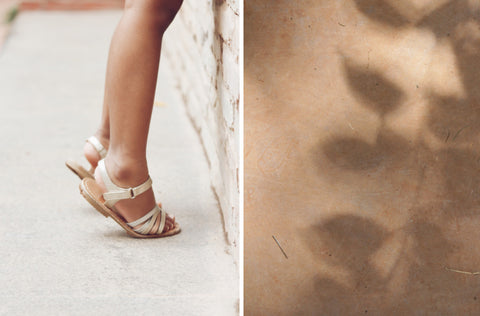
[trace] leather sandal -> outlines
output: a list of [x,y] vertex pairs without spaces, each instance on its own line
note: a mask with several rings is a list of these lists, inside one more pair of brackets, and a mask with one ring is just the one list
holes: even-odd
[[[65,163],[67,167],[81,179],[88,178],[94,179],[93,172],[94,172],[94,168],[95,167],[91,166],[90,170],[87,170],[81,165],[77,162],[73,160],[69,159]],[[93,136],[92,136],[86,140],[89,144],[90,143],[100,156],[102,160],[103,159],[104,159],[107,153],[107,151],[98,139],[97,137]]]
[[152,181],[150,176],[147,181],[133,188],[123,188],[119,187],[112,182],[106,170],[103,158],[99,163],[97,167],[108,192],[103,193],[99,185],[91,178],[84,178],[80,184],[80,192],[89,203],[99,212],[106,217],[111,217],[131,236],[138,238],[155,238],[171,236],[180,233],[180,227],[176,221],[174,227],[168,231],[162,233],[166,220],[166,213],[159,205],[155,205],[155,207],[144,216],[132,222],[128,223],[115,209],[115,204],[119,201],[127,199],[132,199],[150,189],[152,185]]

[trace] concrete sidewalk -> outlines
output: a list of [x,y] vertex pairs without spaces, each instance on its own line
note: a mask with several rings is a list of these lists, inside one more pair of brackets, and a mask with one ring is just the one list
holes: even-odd
[[170,213],[174,213],[182,227],[182,233],[174,237],[154,240],[140,240],[131,238],[113,221],[98,214],[80,195],[78,189],[79,180],[63,164],[68,157],[81,157],[84,140],[94,132],[100,118],[106,60],[111,35],[121,13],[117,11],[95,12],[38,12],[20,13],[0,56],[0,130],[3,140],[0,152],[1,177],[0,194],[0,314],[25,315],[67,314],[72,315],[127,315],[234,315],[238,313],[238,277],[230,246],[226,244],[218,206],[210,188],[208,167],[196,134],[170,91],[167,75],[160,72],[157,102],[153,115],[149,140],[149,161],[156,197]]

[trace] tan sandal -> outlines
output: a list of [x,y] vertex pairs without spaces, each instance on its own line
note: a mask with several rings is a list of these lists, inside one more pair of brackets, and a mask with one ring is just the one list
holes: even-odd
[[[81,165],[77,162],[73,160],[69,159],[65,163],[67,167],[81,179],[88,178],[94,179],[93,173],[94,169],[92,165],[89,171],[87,170]],[[107,151],[98,139],[97,137],[93,136],[89,137],[86,141],[91,144],[96,151],[97,151],[101,158],[99,159],[104,159],[107,153]]]
[[98,211],[106,217],[112,217],[129,235],[139,238],[155,238],[171,236],[180,233],[180,226],[175,221],[175,226],[169,231],[162,233],[166,220],[166,213],[158,204],[149,212],[141,218],[129,223],[117,212],[114,206],[118,201],[126,199],[132,199],[150,189],[153,184],[149,176],[147,181],[137,187],[131,188],[122,188],[117,186],[111,181],[105,168],[104,160],[103,159],[98,164],[98,168],[108,192],[102,193],[101,189],[94,179],[90,178],[83,179],[80,185],[80,192],[89,203]]

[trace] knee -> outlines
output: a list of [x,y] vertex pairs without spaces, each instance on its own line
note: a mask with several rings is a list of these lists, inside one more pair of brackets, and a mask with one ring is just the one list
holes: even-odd
[[162,32],[164,32],[173,20],[181,6],[183,0],[125,0],[125,11],[132,11],[141,14],[143,19],[147,19],[153,24],[155,28]]

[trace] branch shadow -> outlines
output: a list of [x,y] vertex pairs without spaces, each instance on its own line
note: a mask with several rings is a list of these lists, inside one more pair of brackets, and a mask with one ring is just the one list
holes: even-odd
[[[324,222],[317,223],[304,232],[302,236],[311,247],[311,251],[317,261],[341,271],[348,276],[347,284],[329,276],[318,273],[314,278],[314,291],[304,291],[298,294],[306,297],[311,304],[298,307],[286,314],[317,315],[350,315],[363,314],[386,315],[421,315],[433,313],[432,306],[424,303],[431,300],[433,294],[444,301],[435,303],[435,315],[449,315],[459,311],[471,311],[472,304],[476,303],[476,296],[466,296],[460,298],[452,293],[452,289],[462,288],[466,283],[465,279],[445,269],[456,246],[443,235],[441,226],[422,220],[407,224],[396,231],[390,231],[372,220],[351,214],[336,216]],[[397,249],[387,249],[397,255],[396,261],[390,265],[388,271],[380,271],[378,266],[374,264],[376,254],[386,249],[385,241],[401,234],[404,241]],[[398,292],[392,295],[391,288],[396,288]],[[417,209],[418,213],[423,209]]]
[[[429,90],[427,112],[423,133],[431,133],[442,146],[432,147],[421,140],[413,143],[388,127],[386,118],[402,106],[406,93],[378,71],[373,71],[357,65],[352,61],[343,65],[345,79],[352,93],[367,111],[374,112],[380,119],[376,140],[368,143],[360,134],[354,137],[338,134],[312,148],[312,161],[322,170],[325,158],[335,167],[359,179],[345,184],[355,191],[361,186],[365,171],[384,171],[383,178],[378,177],[378,187],[386,185],[396,176],[394,170],[407,169],[414,156],[417,160],[419,178],[410,180],[415,184],[413,207],[406,211],[412,219],[399,229],[391,231],[374,221],[355,214],[339,215],[313,225],[304,234],[304,241],[317,261],[341,271],[348,276],[342,280],[319,272],[315,278],[315,292],[302,292],[314,302],[301,310],[302,315],[320,309],[322,315],[371,313],[380,315],[435,314],[445,315],[480,312],[480,307],[474,294],[479,281],[446,269],[458,250],[457,236],[446,235],[447,228],[463,218],[478,219],[480,202],[478,191],[480,187],[480,144],[478,140],[480,132],[480,35],[479,10],[471,7],[467,1],[453,0],[440,7],[411,27],[428,30],[434,34],[437,42],[445,41],[452,47],[461,81],[465,92],[464,96],[444,95],[439,91]],[[404,27],[410,22],[385,1],[353,0],[359,11],[373,21],[393,27]],[[374,264],[378,253],[388,248],[386,241],[393,236],[402,236],[404,242],[395,249],[396,260],[387,273]],[[433,190],[439,198],[424,198],[423,192]],[[426,178],[422,168],[426,168],[432,180]],[[441,298],[430,305],[422,303]],[[439,188],[430,188],[429,183],[435,183]],[[460,288],[462,294],[455,294]]]

